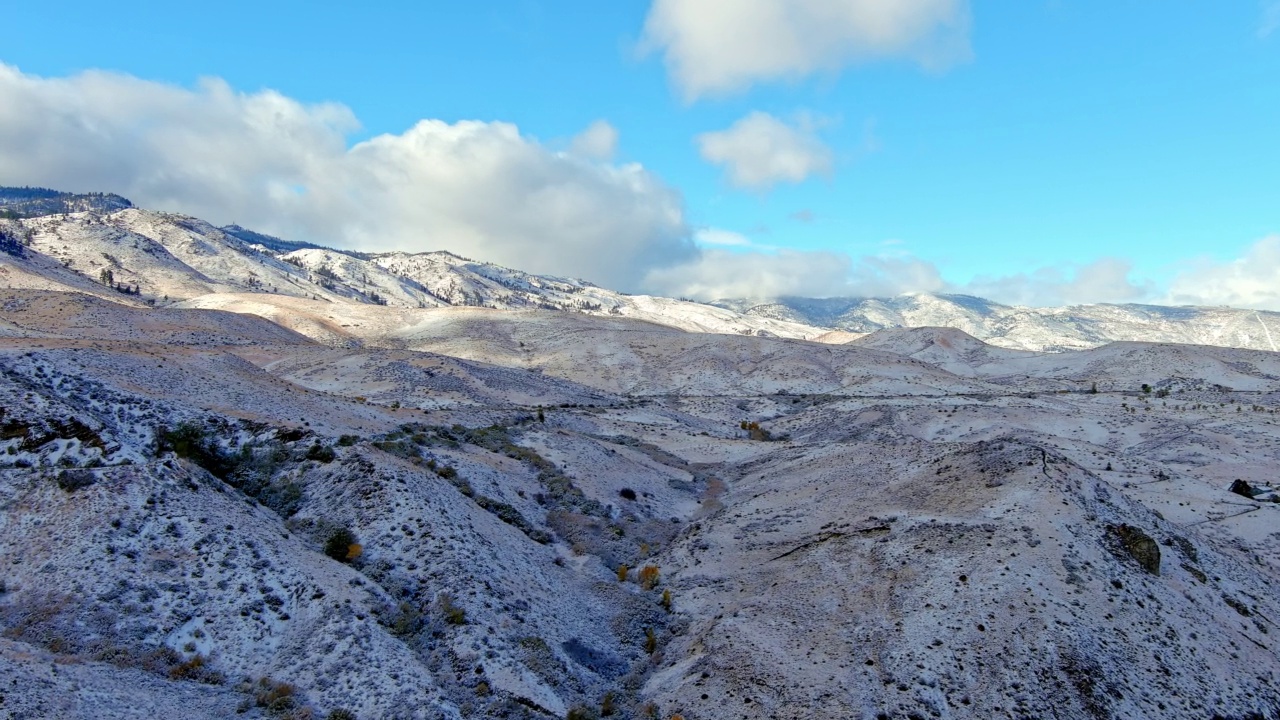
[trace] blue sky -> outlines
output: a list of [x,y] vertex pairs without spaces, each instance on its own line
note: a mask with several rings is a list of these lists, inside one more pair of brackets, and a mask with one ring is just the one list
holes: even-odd
[[[1268,3],[1030,2],[909,1],[915,15],[890,18],[889,39],[859,28],[880,18],[874,10],[852,18],[845,34],[819,38],[822,23],[796,25],[801,54],[812,45],[815,56],[760,61],[781,39],[743,19],[742,44],[715,34],[754,8],[823,18],[837,0],[725,0],[720,18],[672,9],[673,1],[492,0],[476,10],[457,3],[226,2],[207,6],[166,3],[20,3],[8,8],[0,62],[21,75],[23,97],[51,98],[48,112],[85,114],[82,126],[131,123],[136,135],[182,116],[162,102],[141,99],[103,119],[92,104],[66,101],[66,94],[121,96],[85,81],[60,94],[55,83],[98,69],[124,75],[161,95],[171,86],[199,96],[201,78],[220,78],[230,92],[250,96],[268,89],[304,108],[339,102],[360,125],[338,122],[347,148],[379,136],[403,137],[420,119],[511,123],[525,142],[552,154],[572,151],[574,137],[599,120],[616,130],[617,140],[592,151],[602,173],[640,163],[650,183],[634,217],[654,218],[672,203],[681,219],[634,241],[618,257],[656,274],[629,274],[610,268],[610,241],[579,238],[555,248],[556,222],[595,227],[591,215],[519,218],[491,229],[466,218],[405,215],[402,221],[437,228],[418,250],[461,243],[461,251],[543,272],[564,268],[635,289],[710,294],[733,291],[803,291],[805,283],[766,275],[784,271],[815,276],[813,294],[874,294],[915,289],[975,292],[1030,303],[1128,300],[1274,306],[1276,298],[1255,266],[1271,257],[1280,217],[1280,6]],[[0,165],[0,183],[61,182],[64,187],[132,192],[141,202],[230,222],[243,214],[267,230],[369,249],[378,239],[357,233],[323,236],[326,222],[280,204],[237,211],[235,193],[207,185],[169,194],[135,179],[137,166],[104,167],[116,153],[102,147],[94,168],[40,154]],[[758,133],[727,136],[717,161],[704,134],[723,133],[754,114],[805,145],[789,167]],[[605,189],[558,202],[620,216],[617,178],[608,176]],[[524,185],[494,191],[509,205],[535,193],[542,171],[530,169]],[[208,176],[269,175],[279,169],[237,162]],[[0,149],[15,153],[31,129],[0,126]],[[287,164],[299,193],[322,196],[297,169],[302,149]],[[489,236],[503,231],[522,236],[540,251],[512,249]],[[115,133],[70,136],[67,143],[121,143]],[[502,179],[470,178],[478,195]],[[574,256],[599,252],[598,264],[573,264]],[[388,229],[391,246],[409,242]],[[91,178],[115,187],[80,187]],[[290,126],[291,140],[310,131]],[[602,220],[601,234],[618,232]]]

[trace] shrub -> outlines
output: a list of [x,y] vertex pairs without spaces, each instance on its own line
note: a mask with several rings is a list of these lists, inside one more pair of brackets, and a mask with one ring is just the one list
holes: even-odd
[[486,496],[476,494],[465,480],[454,483],[464,495],[472,498],[478,506],[494,515],[502,521],[515,527],[539,544],[549,544],[553,539],[550,534],[533,526],[517,509],[510,505]]
[[288,683],[276,681],[267,677],[262,677],[251,689],[255,706],[267,709],[268,714],[280,716],[290,712],[299,706],[296,696],[296,688]]
[[422,613],[414,606],[406,602],[401,602],[389,620],[389,627],[392,633],[399,637],[407,637],[413,635],[423,628],[424,622]]
[[634,502],[637,498],[637,494],[633,489],[624,487],[619,491],[619,495],[623,498]]
[[[356,536],[346,527],[340,527],[331,532],[324,545],[324,553],[331,558],[340,562],[345,562],[358,556],[362,548],[358,545]],[[355,556],[351,555],[355,548]]]
[[617,577],[619,582],[625,582],[627,579],[629,568],[626,564],[621,564],[617,570]]
[[221,479],[226,479],[234,468],[234,464],[207,435],[206,430],[200,425],[193,423],[182,423],[171,429],[162,429],[156,433],[157,453],[171,451],[180,457],[190,460]]
[[327,714],[325,720],[357,720],[356,715],[352,712],[348,710],[339,708],[331,711]]
[[290,480],[273,481],[273,475],[291,458],[285,443],[288,433],[283,433],[274,440],[243,445],[237,453],[223,449],[204,426],[194,423],[183,423],[171,429],[161,429],[156,432],[157,453],[172,452],[199,465],[211,474],[284,517],[292,516],[302,506],[303,488]]
[[275,511],[284,517],[291,517],[300,509],[303,499],[303,488],[297,482],[286,481],[282,483],[265,485],[257,492],[257,499],[265,506]]
[[748,433],[749,439],[759,441],[768,441],[772,439],[772,435],[768,430],[761,428],[758,422],[750,422],[743,420],[740,424],[740,428]]
[[330,447],[322,445],[317,442],[311,446],[305,458],[313,460],[326,464],[332,462],[336,457],[335,451]]
[[655,653],[657,649],[657,638],[653,628],[646,628],[645,633],[646,637],[644,645],[645,652],[651,655]]
[[337,442],[338,446],[347,447],[353,446],[359,442],[360,440],[359,436],[346,434],[340,436]]
[[[0,251],[16,257],[25,257],[25,237],[16,232],[0,227]],[[20,217],[15,213],[6,210],[0,217],[15,218]]]
[[208,667],[207,657],[197,654],[189,659],[171,667],[168,671],[168,675],[171,679],[180,680],[189,680],[209,684],[221,684],[226,680],[222,674]]
[[661,603],[662,607],[669,613],[672,611],[672,597],[669,589],[664,589],[662,596]]
[[71,469],[61,471],[57,476],[56,481],[59,487],[68,492],[73,492],[93,485],[96,479],[92,471],[84,469]]
[[652,590],[659,583],[659,567],[652,565],[647,565],[640,569],[638,575],[638,581],[645,590]]
[[467,622],[465,609],[456,604],[452,596],[448,593],[441,593],[437,599],[437,605],[441,615],[449,624],[458,625],[465,625]]

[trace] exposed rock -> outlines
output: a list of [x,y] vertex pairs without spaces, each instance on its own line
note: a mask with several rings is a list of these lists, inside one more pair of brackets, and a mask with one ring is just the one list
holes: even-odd
[[1236,479],[1232,484],[1229,489],[1230,492],[1252,499],[1254,496],[1255,490],[1248,482],[1241,479]]
[[1125,550],[1148,572],[1154,575],[1160,575],[1161,554],[1158,544],[1153,538],[1137,527],[1126,525],[1113,526],[1112,531],[1118,536]]

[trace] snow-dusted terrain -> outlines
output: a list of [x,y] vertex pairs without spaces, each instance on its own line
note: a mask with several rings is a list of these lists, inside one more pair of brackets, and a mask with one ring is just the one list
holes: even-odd
[[690,331],[801,338],[821,336],[827,329],[763,317],[745,315],[711,305],[659,297],[620,294],[582,281],[538,276],[486,263],[473,262],[444,251],[414,254],[398,253],[370,255],[294,245],[232,227],[221,229],[194,218],[128,207],[101,212],[96,210],[0,221],[0,231],[25,240],[24,253],[0,255],[0,278],[7,287],[85,291],[117,302],[164,305],[208,295],[253,293],[272,303],[275,298],[302,298],[342,304],[415,308],[474,306],[501,309],[539,309],[646,320]]
[[164,305],[184,301],[223,304],[225,294],[258,294],[266,305],[243,304],[236,311],[269,312],[285,298],[302,298],[347,305],[367,305],[411,309],[451,306],[546,310],[607,317],[633,318],[688,331],[790,338],[838,344],[877,330],[908,327],[952,327],[999,347],[1035,351],[1085,349],[1116,341],[1187,343],[1277,351],[1280,340],[1280,313],[1222,308],[1100,304],[1055,308],[1010,307],[975,297],[918,293],[891,298],[815,298],[730,299],[708,304],[660,297],[618,293],[581,280],[546,277],[463,258],[444,250],[419,253],[356,253],[285,241],[236,226],[219,228],[196,218],[141,209],[114,195],[73,195],[0,187],[0,234],[24,239],[22,257],[0,252],[0,281],[9,287],[82,291],[125,303]]
[[722,300],[714,304],[752,316],[799,323],[859,333],[902,327],[949,327],[959,329],[991,344],[1006,348],[1039,351],[1057,351],[1089,348],[1116,341],[1169,342],[1272,350],[1280,349],[1280,313],[1219,307],[1171,307],[1135,304],[1100,304],[1045,308],[1010,306],[971,296],[913,293],[891,298],[785,298],[765,300]]
[[[132,209],[0,221],[23,232],[23,249],[0,268],[0,718],[686,718],[1280,718],[1280,508],[1274,488],[1280,452],[1280,352],[1136,341],[1051,353],[992,346],[956,327],[887,328],[853,339],[801,325],[689,303],[611,294],[583,283],[539,278],[444,255],[357,256],[249,238],[192,220]],[[101,283],[103,268],[129,293]]]

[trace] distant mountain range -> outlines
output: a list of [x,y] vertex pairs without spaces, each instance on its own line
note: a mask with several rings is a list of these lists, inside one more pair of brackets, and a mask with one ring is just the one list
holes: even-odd
[[1100,304],[1053,308],[1016,307],[962,295],[911,294],[890,298],[817,298],[727,299],[707,303],[614,292],[580,280],[535,275],[441,251],[418,253],[360,253],[289,241],[233,225],[222,228],[189,216],[138,209],[128,200],[113,194],[74,194],[39,188],[0,188],[0,234],[23,244],[0,244],[0,284],[12,287],[85,292],[128,304],[173,304],[212,294],[273,294],[348,303],[414,308],[472,306],[514,310],[542,310],[634,318],[689,331],[783,337],[837,343],[888,327],[954,327],[996,346],[1033,351],[1056,351],[1094,347],[1114,341],[1172,342],[1274,350],[1280,335],[1280,313],[1239,309]]
[[918,293],[889,298],[832,298],[822,299],[791,297],[760,301],[722,300],[713,304],[754,317],[764,317],[861,334],[897,327],[953,327],[996,346],[1037,351],[1057,351],[1095,347],[1114,341],[1139,341],[1185,343],[1268,350],[1275,351],[1280,340],[1280,313],[1217,307],[1174,307],[1138,304],[1097,304],[1044,308],[1009,306],[973,296]]

